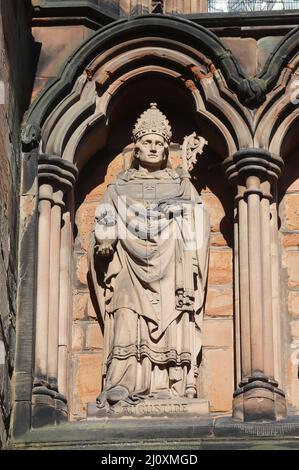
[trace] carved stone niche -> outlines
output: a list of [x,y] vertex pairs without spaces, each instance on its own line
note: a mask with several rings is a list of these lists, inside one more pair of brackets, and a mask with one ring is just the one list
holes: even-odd
[[[140,112],[148,108],[150,99],[153,95],[158,103],[162,103],[163,111],[173,126],[173,135],[169,150],[169,162],[175,168],[181,164],[181,147],[177,142],[182,142],[184,135],[191,134],[195,123],[199,126],[200,134],[212,133],[212,126],[197,118],[188,89],[170,80],[166,81],[158,76],[149,80],[145,77],[134,83],[134,90],[141,98],[137,108],[130,99],[130,92],[133,88],[129,86],[115,98],[111,110],[110,121],[111,129],[103,150],[94,151],[91,146],[95,142],[94,133],[99,136],[101,132],[99,127],[93,131],[82,147],[84,159],[89,146],[92,156],[82,171],[77,183],[75,227],[75,251],[76,277],[73,294],[75,300],[73,313],[74,317],[73,330],[76,335],[72,355],[72,364],[74,368],[72,385],[71,414],[72,419],[84,418],[87,414],[87,419],[104,419],[108,416],[125,416],[134,417],[151,416],[155,417],[168,416],[192,416],[207,415],[209,411],[209,401],[207,389],[202,386],[206,374],[200,367],[196,373],[197,379],[194,385],[195,390],[192,399],[185,396],[174,398],[163,398],[163,393],[154,399],[150,396],[134,404],[121,400],[113,407],[99,409],[96,405],[96,399],[101,389],[101,376],[102,358],[105,353],[105,320],[101,314],[96,289],[102,286],[98,279],[93,283],[91,272],[88,268],[88,251],[90,247],[90,234],[94,228],[96,211],[109,184],[113,183],[123,168],[129,168],[134,144],[130,143],[132,130]],[[208,164],[219,150],[225,148],[219,139],[213,138],[210,149],[198,164],[204,168],[202,177],[198,168],[194,169],[196,187],[199,192],[203,186]],[[167,104],[167,97],[175,93],[180,113]],[[87,334],[85,341],[85,354],[82,350],[82,323]],[[89,389],[88,393],[84,390],[83,377]],[[105,265],[105,259],[99,259],[95,262]],[[99,294],[104,302],[105,295],[103,291]],[[198,339],[198,347],[200,350],[201,338]],[[85,310],[82,315],[82,302]],[[211,199],[209,195],[207,201],[208,205]],[[88,359],[84,359],[88,350]],[[90,302],[86,301],[90,295]],[[231,191],[227,185],[226,190]],[[85,366],[89,372],[84,371]],[[89,256],[93,257],[93,251]],[[148,98],[144,97],[147,92]]]
[[[131,132],[138,116],[153,102],[157,102],[173,126],[173,136],[170,144],[170,160],[176,167],[180,161],[180,145],[184,137],[195,131],[209,141],[209,152],[203,155],[193,172],[197,193],[206,185],[208,165],[224,159],[232,142],[218,117],[212,115],[206,108],[194,80],[198,79],[197,64],[201,64],[202,80],[207,92],[213,97],[221,80],[210,83],[210,61],[200,54],[194,64],[197,79],[187,67],[192,60],[162,39],[163,46],[169,47],[169,61],[161,67],[154,62],[149,40],[145,40],[141,68],[134,48],[124,51],[129,67],[123,71],[123,52],[120,44],[120,55],[116,60],[114,50],[111,59],[112,74],[105,73],[110,61],[97,59],[75,80],[69,95],[55,105],[43,122],[41,132],[37,126],[31,125],[23,136],[24,156],[24,208],[28,207],[28,201],[38,195],[32,226],[37,228],[36,250],[31,232],[32,273],[36,262],[36,277],[31,279],[33,296],[28,305],[28,313],[35,336],[35,343],[29,363],[20,362],[20,380],[26,376],[28,403],[16,404],[22,414],[25,408],[33,427],[86,418],[87,404],[95,402],[101,387],[101,368],[103,349],[101,328],[87,264],[87,256],[96,208],[107,184],[113,180],[122,167],[122,150],[130,152]],[[178,400],[168,407],[139,407],[138,413],[184,414],[187,408],[194,414],[194,403],[189,406],[190,395],[199,399],[197,413],[208,413],[209,388],[205,384],[208,359],[199,369],[198,379],[184,402]],[[233,386],[231,365],[230,379],[222,393],[229,397]],[[163,48],[156,44],[161,39],[153,41],[157,54],[164,56]],[[29,392],[32,366],[34,370],[33,393]],[[33,156],[38,163],[33,172],[30,164]],[[36,115],[43,112],[42,105],[38,103],[35,111]],[[219,195],[219,185],[214,183],[215,194]],[[230,361],[232,362],[232,344],[230,344]],[[171,104],[175,95],[175,106]],[[118,79],[123,72],[124,79]],[[213,198],[208,194],[207,201]],[[24,295],[30,290],[26,287]]]
[[[272,129],[268,126],[267,107],[261,112],[259,128],[255,137],[257,148],[252,148],[255,125],[252,112],[238,101],[256,108],[265,99],[265,81],[258,80],[257,88],[248,86],[252,80],[238,77],[236,64],[218,40],[206,30],[183,20],[163,19],[164,33],[163,39],[157,32],[158,19],[149,17],[112,25],[116,38],[104,31],[90,38],[67,65],[64,74],[34,106],[23,139],[24,152],[21,209],[23,229],[20,245],[19,331],[16,356],[15,435],[22,435],[31,428],[71,420],[93,419],[98,413],[94,405],[100,390],[104,346],[99,305],[87,261],[96,209],[109,183],[115,180],[123,164],[123,155],[130,155],[131,132],[138,116],[155,101],[173,127],[169,159],[176,164],[180,159],[180,145],[185,137],[195,131],[209,142],[193,171],[194,185],[211,214],[210,268],[198,381],[189,394],[172,402],[161,397],[139,403],[134,409],[124,405],[120,412],[126,416],[167,415],[183,416],[189,407],[190,414],[207,412],[210,401],[210,412],[230,412],[234,389],[233,416],[236,420],[279,420],[286,414],[284,392],[278,387],[282,371],[273,358],[280,357],[278,291],[277,216],[274,197],[276,181],[283,167],[279,154],[281,142],[270,147],[276,116],[272,108]],[[203,399],[202,408],[196,411],[193,407],[197,399]],[[200,50],[210,50],[211,58],[203,55]],[[178,31],[182,34],[181,40],[174,40]],[[190,47],[196,37],[197,48]],[[217,304],[219,291],[221,312]],[[266,289],[261,289],[261,278]],[[227,181],[233,184],[233,191]]]

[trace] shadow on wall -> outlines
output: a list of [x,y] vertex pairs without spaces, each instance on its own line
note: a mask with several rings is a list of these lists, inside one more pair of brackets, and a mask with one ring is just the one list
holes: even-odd
[[299,159],[299,118],[289,130],[286,135],[283,141],[281,148],[281,157],[283,158],[285,165],[283,172],[279,180],[278,187],[278,202],[280,203],[284,196],[287,191],[291,190],[296,187],[299,191],[299,184],[296,185],[296,181],[299,177],[299,167],[298,163]]
[[[10,82],[17,96],[17,99],[20,106],[21,115],[29,108],[37,66],[41,48],[41,44],[35,42],[31,32],[31,0],[23,0],[17,9],[13,2],[5,0],[0,0],[0,6],[3,28],[3,34],[5,41],[8,54],[9,66]],[[20,24],[26,25],[20,29]],[[25,17],[26,23],[24,21]]]

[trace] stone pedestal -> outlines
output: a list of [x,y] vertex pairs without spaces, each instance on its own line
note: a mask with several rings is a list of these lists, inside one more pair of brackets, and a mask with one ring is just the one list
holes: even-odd
[[108,410],[97,408],[96,403],[89,403],[87,411],[87,419],[101,419],[109,417],[151,417],[173,417],[200,416],[209,414],[209,400],[199,399],[178,398],[176,399],[154,399],[156,400],[146,399],[141,401],[137,404],[133,405],[127,403],[123,401],[119,402],[107,411]]

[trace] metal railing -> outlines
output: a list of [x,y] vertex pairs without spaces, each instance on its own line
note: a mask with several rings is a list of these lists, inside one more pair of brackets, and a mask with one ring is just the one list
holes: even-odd
[[208,12],[244,12],[265,11],[286,10],[299,9],[299,0],[288,1],[278,0],[265,0],[267,1],[260,0],[256,1],[244,0],[208,0]]

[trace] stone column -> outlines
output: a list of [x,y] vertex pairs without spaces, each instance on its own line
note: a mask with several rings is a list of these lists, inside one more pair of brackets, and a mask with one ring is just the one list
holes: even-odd
[[38,266],[37,284],[35,369],[35,373],[32,400],[33,411],[32,416],[33,420],[32,424],[36,427],[47,424],[52,424],[67,419],[67,405],[65,379],[63,379],[62,391],[58,386],[58,380],[61,375],[60,370],[64,378],[66,368],[67,354],[59,354],[59,346],[61,338],[60,328],[62,332],[64,346],[68,346],[66,341],[67,335],[68,312],[61,298],[61,292],[68,299],[67,293],[71,289],[69,271],[65,277],[65,267],[70,262],[65,258],[71,254],[71,243],[69,217],[70,207],[66,207],[64,200],[68,200],[67,195],[73,188],[78,171],[74,165],[55,156],[40,155],[38,165],[39,199],[38,246],[37,262]]
[[278,384],[274,377],[274,346],[273,323],[271,238],[271,221],[270,204],[277,180],[281,172],[283,164],[281,158],[274,156],[264,149],[251,148],[238,151],[233,157],[228,158],[224,163],[228,179],[236,188],[236,202],[238,229],[235,233],[235,249],[238,255],[238,271],[235,275],[235,281],[238,285],[236,291],[239,297],[238,307],[239,317],[237,324],[240,330],[236,336],[242,343],[235,348],[240,351],[241,380],[237,389],[234,393],[233,410],[233,418],[245,421],[268,420],[277,420],[286,417],[286,404],[284,392],[278,388]]
[[59,320],[58,362],[59,366],[58,371],[58,390],[65,396],[67,396],[68,376],[68,369],[67,365],[68,359],[68,354],[70,331],[70,322],[71,302],[72,298],[71,291],[71,266],[72,246],[70,210],[67,209],[71,206],[68,200],[66,206],[62,219],[61,237],[60,258],[60,277]]
[[53,189],[51,184],[44,183],[39,186],[39,198],[38,245],[38,253],[43,253],[43,256],[38,256],[37,269],[37,290],[36,313],[36,330],[35,353],[35,378],[34,385],[47,385],[47,379],[48,329],[49,288],[49,274],[50,252],[51,215],[51,207],[53,200]]

